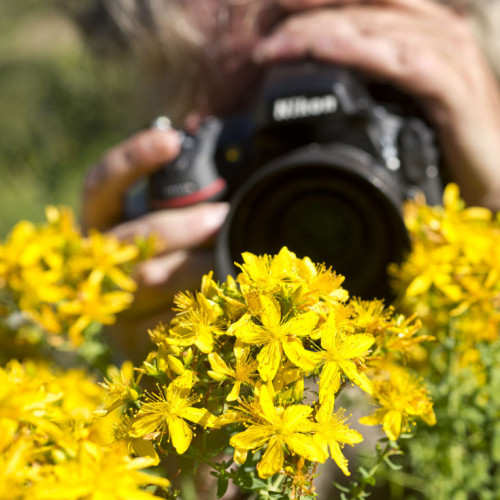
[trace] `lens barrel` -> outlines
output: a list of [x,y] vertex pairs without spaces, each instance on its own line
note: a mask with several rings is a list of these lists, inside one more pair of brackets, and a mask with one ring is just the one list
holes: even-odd
[[345,285],[352,295],[368,298],[390,298],[386,274],[388,264],[401,261],[405,251],[409,249],[409,240],[401,212],[403,200],[396,183],[375,161],[373,157],[360,149],[342,144],[322,145],[313,144],[296,150],[262,167],[240,188],[231,201],[231,209],[218,237],[216,248],[216,267],[219,278],[238,274],[233,262],[241,260],[241,253],[248,251],[257,254],[275,254],[285,245],[301,257],[308,256],[315,262],[324,263],[346,277]]

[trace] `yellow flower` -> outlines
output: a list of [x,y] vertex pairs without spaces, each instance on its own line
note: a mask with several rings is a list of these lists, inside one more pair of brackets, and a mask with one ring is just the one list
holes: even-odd
[[230,445],[239,450],[256,450],[267,444],[265,453],[258,465],[258,473],[261,478],[268,478],[279,472],[283,467],[285,455],[285,446],[292,452],[314,462],[323,462],[327,459],[319,445],[315,442],[311,435],[314,431],[314,423],[308,420],[313,408],[303,405],[294,405],[286,408],[280,407],[276,408],[265,385],[260,388],[259,401],[262,411],[262,423],[252,425],[246,430],[233,436],[230,440]]
[[336,274],[331,268],[326,268],[324,264],[315,265],[308,256],[303,259],[297,259],[297,265],[299,269],[299,275],[306,283],[304,296],[303,298],[307,299],[307,303],[317,303],[320,297],[327,301],[333,300],[343,302],[349,298],[349,293],[340,286],[345,279],[344,276]]
[[118,445],[108,448],[93,446],[89,444],[81,447],[75,460],[64,462],[52,467],[46,473],[43,467],[40,473],[43,479],[29,488],[31,500],[80,500],[84,498],[88,500],[155,500],[157,497],[140,488],[152,484],[165,487],[170,485],[168,480],[144,473],[139,470],[154,465],[154,458],[140,458],[130,459],[124,446]]
[[137,287],[135,282],[121,270],[118,266],[131,262],[138,257],[139,253],[137,246],[122,243],[115,237],[108,234],[104,235],[94,230],[90,232],[89,238],[85,240],[85,246],[84,251],[73,257],[68,264],[74,271],[81,273],[82,271],[91,270],[89,280],[94,283],[101,282],[105,275],[119,287],[124,290],[130,292],[134,292]]
[[[16,442],[7,450],[2,449],[0,436],[0,471],[2,471],[0,475],[0,498],[3,500],[25,500],[32,499],[26,491],[26,485],[29,480],[30,470],[26,465],[32,459],[33,451],[33,445],[26,436]],[[4,432],[0,424],[0,431]]]
[[137,391],[130,386],[130,382],[133,381],[133,366],[131,362],[125,362],[119,372],[115,369],[110,369],[110,381],[104,378],[104,382],[100,384],[107,393],[107,397],[103,400],[104,406],[102,409],[94,411],[94,415],[100,417],[108,414],[118,407],[122,405],[127,401],[136,401],[139,397]]
[[128,449],[131,453],[134,453],[141,457],[148,457],[154,460],[153,465],[159,465],[160,460],[154,446],[151,441],[140,437],[133,437],[133,419],[129,416],[125,414],[120,421],[114,424],[112,434],[115,441],[123,441],[127,443]]
[[268,255],[258,256],[248,253],[242,253],[244,264],[236,264],[244,271],[238,276],[237,281],[245,285],[254,287],[261,291],[265,291],[273,293],[279,290],[282,284],[289,282],[297,277],[296,255],[288,250],[284,246],[277,255],[273,257]]
[[321,343],[323,350],[318,351],[317,355],[323,363],[319,386],[319,400],[321,405],[330,399],[332,403],[341,383],[341,376],[344,375],[366,392],[372,394],[372,383],[364,373],[359,371],[353,360],[363,360],[363,357],[374,342],[374,336],[367,334],[343,334],[337,326],[335,314],[333,311],[321,328]]
[[348,419],[344,416],[345,410],[340,409],[332,415],[333,409],[333,402],[327,400],[320,408],[316,416],[316,420],[317,424],[314,439],[322,448],[326,456],[328,456],[328,447],[330,451],[330,455],[341,469],[345,475],[351,475],[347,468],[348,462],[341,450],[346,443],[352,445],[362,442],[363,438],[361,434],[355,430],[351,429],[343,423]]
[[281,365],[277,373],[272,382],[274,391],[277,393],[283,390],[287,386],[302,379],[302,373],[300,369],[295,367],[291,362],[287,361],[287,362]]
[[98,322],[102,324],[113,324],[116,320],[115,315],[129,307],[134,298],[131,293],[119,291],[102,293],[100,282],[95,283],[87,281],[81,285],[78,299],[62,303],[58,306],[60,313],[70,316],[74,315],[79,316],[77,320],[73,322],[68,332],[70,337],[77,346],[82,342],[81,333],[93,322]]
[[293,317],[287,321],[282,321],[280,305],[271,297],[266,295],[260,295],[261,312],[260,317],[262,327],[250,321],[235,331],[235,336],[245,343],[264,346],[257,356],[260,376],[264,381],[273,380],[279,368],[283,354],[297,366],[305,371],[310,371],[314,369],[315,365],[309,353],[305,349],[299,337],[306,336],[310,334],[316,325],[318,318],[315,312],[309,312]]
[[62,333],[62,326],[59,318],[54,309],[51,305],[47,304],[42,304],[38,310],[34,309],[29,309],[25,311],[28,316],[36,323],[46,330],[48,333],[58,334]]
[[208,371],[209,376],[219,381],[221,376],[225,378],[228,377],[235,379],[235,383],[231,391],[227,397],[227,401],[234,401],[238,399],[240,393],[241,385],[246,384],[252,385],[253,381],[254,373],[257,369],[258,364],[250,355],[249,350],[243,350],[241,351],[237,351],[235,368],[229,368],[222,358],[217,353],[213,352],[207,356],[213,371]]
[[375,425],[382,424],[384,431],[391,441],[396,441],[403,430],[411,431],[407,425],[408,417],[419,416],[429,425],[434,425],[436,420],[432,407],[432,403],[429,399],[428,392],[417,379],[412,378],[405,370],[399,367],[393,366],[390,370],[389,379],[373,380],[373,398],[382,408],[378,409],[373,415],[361,418],[360,423],[367,425]]
[[463,294],[462,289],[456,282],[453,275],[454,267],[458,259],[458,248],[451,246],[439,246],[433,249],[426,248],[422,242],[415,242],[411,259],[411,265],[418,267],[418,274],[408,286],[406,293],[408,297],[415,297],[424,294],[433,286],[448,298],[453,301],[459,301]]
[[201,398],[201,396],[189,396],[194,383],[192,372],[187,370],[168,386],[164,388],[164,394],[153,394],[146,403],[142,405],[134,420],[133,431],[136,436],[143,437],[156,432],[163,434],[168,428],[169,438],[179,454],[183,454],[188,449],[193,436],[192,430],[185,420],[207,427],[213,427],[217,419],[206,409],[193,407]]
[[393,312],[392,306],[385,308],[383,300],[364,301],[360,299],[356,298],[350,301],[350,305],[354,311],[355,322],[358,327],[365,329],[371,333],[378,331],[384,328],[391,319]]
[[390,350],[397,351],[402,354],[405,355],[411,354],[411,351],[418,345],[425,341],[430,341],[435,340],[435,337],[430,335],[415,335],[422,328],[422,322],[415,314],[406,319],[402,314],[394,319],[391,323],[387,325],[385,336],[385,347]]
[[191,308],[174,319],[175,326],[169,330],[170,335],[166,340],[169,345],[185,347],[195,344],[203,353],[211,353],[214,347],[215,337],[226,333],[223,329],[224,322],[221,318],[222,311],[215,303],[207,299],[201,294],[197,294],[197,299],[199,306],[196,308]]

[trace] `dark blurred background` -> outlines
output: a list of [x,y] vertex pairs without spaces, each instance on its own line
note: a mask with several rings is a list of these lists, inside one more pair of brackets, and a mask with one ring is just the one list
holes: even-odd
[[[147,123],[151,116],[142,104],[144,92],[142,76],[136,66],[121,48],[114,26],[102,14],[102,9],[92,0],[59,1],[53,0],[0,0],[0,239],[4,236],[17,221],[24,218],[34,221],[44,220],[43,208],[48,204],[67,204],[79,211],[79,199],[84,171],[109,147],[122,140]],[[108,43],[111,38],[115,44]]]

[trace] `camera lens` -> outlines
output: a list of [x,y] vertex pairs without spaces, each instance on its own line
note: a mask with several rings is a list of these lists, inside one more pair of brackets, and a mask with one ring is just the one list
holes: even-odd
[[323,262],[346,277],[345,287],[354,295],[366,298],[389,298],[386,269],[389,263],[400,261],[404,251],[409,245],[407,233],[400,213],[401,201],[397,194],[386,181],[375,174],[373,158],[353,148],[325,147],[312,152],[308,149],[294,152],[260,169],[234,198],[229,216],[219,235],[217,246],[217,267],[220,278],[236,272],[233,262],[241,260],[241,253],[247,251],[258,254],[276,254],[284,245],[301,257],[308,256],[315,262]]

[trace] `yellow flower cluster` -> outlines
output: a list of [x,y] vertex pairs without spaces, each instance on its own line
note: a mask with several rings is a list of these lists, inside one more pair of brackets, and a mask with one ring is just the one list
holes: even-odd
[[146,242],[141,250],[135,245],[121,243],[111,235],[104,235],[94,231],[87,237],[83,237],[75,226],[72,213],[69,209],[50,206],[46,208],[47,224],[37,226],[27,221],[22,221],[15,226],[0,249],[0,315],[5,317],[20,309],[26,317],[42,327],[51,337],[53,344],[58,344],[59,334],[67,331],[74,346],[82,343],[82,333],[93,322],[108,324],[115,322],[115,315],[131,304],[136,285],[129,275],[132,265],[152,252],[153,242]]
[[499,215],[495,217],[488,209],[476,207],[467,208],[459,196],[459,189],[454,183],[446,187],[442,206],[431,207],[426,205],[423,198],[407,203],[405,217],[413,243],[413,250],[408,259],[400,266],[393,266],[391,270],[397,290],[405,307],[418,313],[428,328],[444,338],[448,334],[451,323],[463,354],[465,364],[472,364],[479,359],[473,347],[477,342],[497,340],[500,321],[498,307],[500,303],[500,222]]
[[151,500],[158,498],[140,489],[150,484],[167,487],[169,481],[146,474],[140,470],[157,462],[152,458],[130,458],[127,447],[121,444],[109,445],[111,428],[106,420],[95,420],[92,414],[103,394],[103,390],[82,371],[54,372],[46,367],[29,362],[22,364],[12,360],[5,369],[0,368],[0,472],[0,499],[5,500],[100,500],[104,498],[111,500]]
[[331,456],[346,475],[350,473],[342,449],[345,444],[353,445],[362,441],[362,435],[348,426],[344,408],[335,409],[336,398],[343,388],[352,383],[371,396],[380,409],[363,421],[368,425],[381,424],[391,440],[397,439],[409,420],[418,415],[431,424],[435,421],[431,402],[420,380],[412,378],[398,361],[403,361],[428,336],[418,335],[419,320],[396,315],[380,301],[350,300],[347,291],[341,287],[344,278],[322,265],[314,265],[308,257],[301,259],[284,247],[276,257],[244,254],[239,276],[218,285],[210,274],[203,277],[200,293],[179,293],[175,299],[177,314],[168,328],[161,325],[149,333],[156,347],[138,371],[157,380],[158,392],[142,394],[138,380],[126,382],[127,376],[118,376],[104,384],[109,396],[99,414],[105,414],[121,402],[128,406],[116,437],[128,442],[136,453],[142,454],[134,445],[138,439],[154,444],[159,451],[182,454],[189,450],[197,428],[203,428],[226,432],[237,463],[244,464],[249,451],[263,450],[257,472],[262,479],[279,473],[294,478],[294,487],[306,468]]

